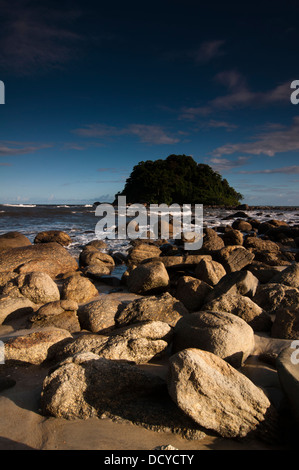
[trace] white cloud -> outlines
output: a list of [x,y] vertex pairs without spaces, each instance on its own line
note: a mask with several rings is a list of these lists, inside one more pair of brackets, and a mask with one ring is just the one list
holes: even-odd
[[243,76],[234,70],[219,73],[215,77],[215,81],[220,84],[225,86],[228,90],[227,94],[219,96],[209,101],[204,105],[196,107],[183,107],[179,117],[181,119],[194,120],[201,116],[207,116],[216,111],[223,110],[229,110],[243,108],[247,106],[263,106],[276,103],[289,103],[290,99],[290,82],[285,82],[269,90],[260,92],[251,90]]
[[0,157],[3,156],[13,156],[27,154],[35,152],[46,148],[50,148],[52,145],[48,144],[30,143],[32,142],[25,143],[27,142],[7,141],[0,141]]
[[291,174],[291,175],[295,174],[299,174],[299,165],[291,165],[293,166],[288,166],[277,168],[271,169],[255,170],[249,171],[245,170],[241,170],[237,173],[244,174]]
[[299,150],[299,117],[295,116],[291,125],[291,126],[276,130],[262,133],[254,137],[252,142],[239,143],[233,144],[226,144],[217,148],[213,152],[214,156],[219,157],[223,155],[229,155],[237,152],[254,155],[264,154],[272,157],[277,153]]
[[151,144],[174,144],[180,141],[177,137],[167,134],[163,127],[156,125],[132,124],[126,127],[121,128],[104,124],[92,124],[79,129],[74,130],[73,132],[84,137],[97,137],[101,138],[106,137],[111,137],[127,135],[137,136],[140,142]]
[[225,158],[219,158],[215,157],[208,159],[206,159],[206,162],[215,170],[222,173],[222,172],[226,172],[238,167],[242,166],[246,164],[250,158],[251,157],[241,156],[234,160],[230,160]]
[[198,50],[193,53],[194,58],[196,62],[200,63],[204,63],[208,62],[218,56],[224,54],[221,50],[222,46],[225,44],[225,40],[214,40],[210,41],[206,41],[202,43]]

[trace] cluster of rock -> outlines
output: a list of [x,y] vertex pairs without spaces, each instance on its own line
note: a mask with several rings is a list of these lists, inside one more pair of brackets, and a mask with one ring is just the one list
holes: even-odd
[[[152,242],[133,240],[126,259],[107,253],[105,242],[95,241],[84,247],[77,262],[65,248],[70,242],[67,234],[56,232],[38,234],[33,244],[19,233],[0,235],[0,324],[9,326],[13,319],[22,330],[5,336],[5,360],[50,367],[41,395],[41,409],[44,414],[68,419],[111,416],[115,419],[125,419],[153,429],[168,429],[195,438],[208,431],[227,438],[244,437],[253,433],[266,440],[277,439],[279,412],[267,390],[255,384],[243,372],[243,366],[256,351],[256,334],[285,341],[287,346],[299,337],[299,265],[298,261],[299,229],[274,220],[262,224],[244,217],[244,213],[237,213],[231,226],[220,227],[218,232],[208,228],[204,230],[203,246],[200,250],[186,252],[182,244],[163,241]],[[113,269],[118,262],[125,262],[127,268],[121,282],[123,292],[132,294],[131,298],[100,293],[99,287],[105,276],[113,276]],[[285,371],[286,352],[283,357],[277,352],[275,369]],[[158,373],[153,366],[159,360],[167,365],[167,374]],[[288,396],[287,383],[282,372],[282,389]]]

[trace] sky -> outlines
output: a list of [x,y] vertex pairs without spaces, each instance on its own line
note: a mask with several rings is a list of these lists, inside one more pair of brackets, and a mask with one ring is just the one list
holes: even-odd
[[115,1],[69,0],[54,1],[0,0],[0,79],[5,85],[5,103],[0,105],[0,203],[13,204],[84,204],[113,200],[116,193],[122,189],[134,166],[140,161],[164,159],[171,154],[191,155],[197,163],[207,163],[244,196],[243,202],[252,205],[299,205],[299,105],[291,103],[292,82],[299,79],[299,1],[258,1],[244,2],[188,0]]

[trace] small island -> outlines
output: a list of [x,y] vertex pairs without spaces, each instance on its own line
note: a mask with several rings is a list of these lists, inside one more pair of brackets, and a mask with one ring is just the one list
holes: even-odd
[[124,189],[116,194],[115,202],[118,196],[126,196],[127,203],[136,203],[159,204],[164,203],[169,205],[173,203],[182,204],[195,204],[229,206],[237,206],[244,197],[230,186],[227,180],[222,178],[220,174],[212,169],[209,165],[201,163],[196,163],[194,159],[190,156],[173,154],[164,159],[141,161],[135,166],[126,182]]

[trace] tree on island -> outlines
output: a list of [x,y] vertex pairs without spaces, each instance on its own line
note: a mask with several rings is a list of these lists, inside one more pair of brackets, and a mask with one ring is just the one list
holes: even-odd
[[126,182],[124,189],[115,195],[117,201],[117,196],[126,196],[127,203],[170,204],[174,203],[181,204],[193,204],[216,205],[233,206],[238,205],[243,196],[230,186],[226,179],[223,179],[221,175],[206,164],[196,163],[191,156],[181,155],[170,155],[165,160],[161,159],[153,161],[149,160],[140,162],[135,166]]

